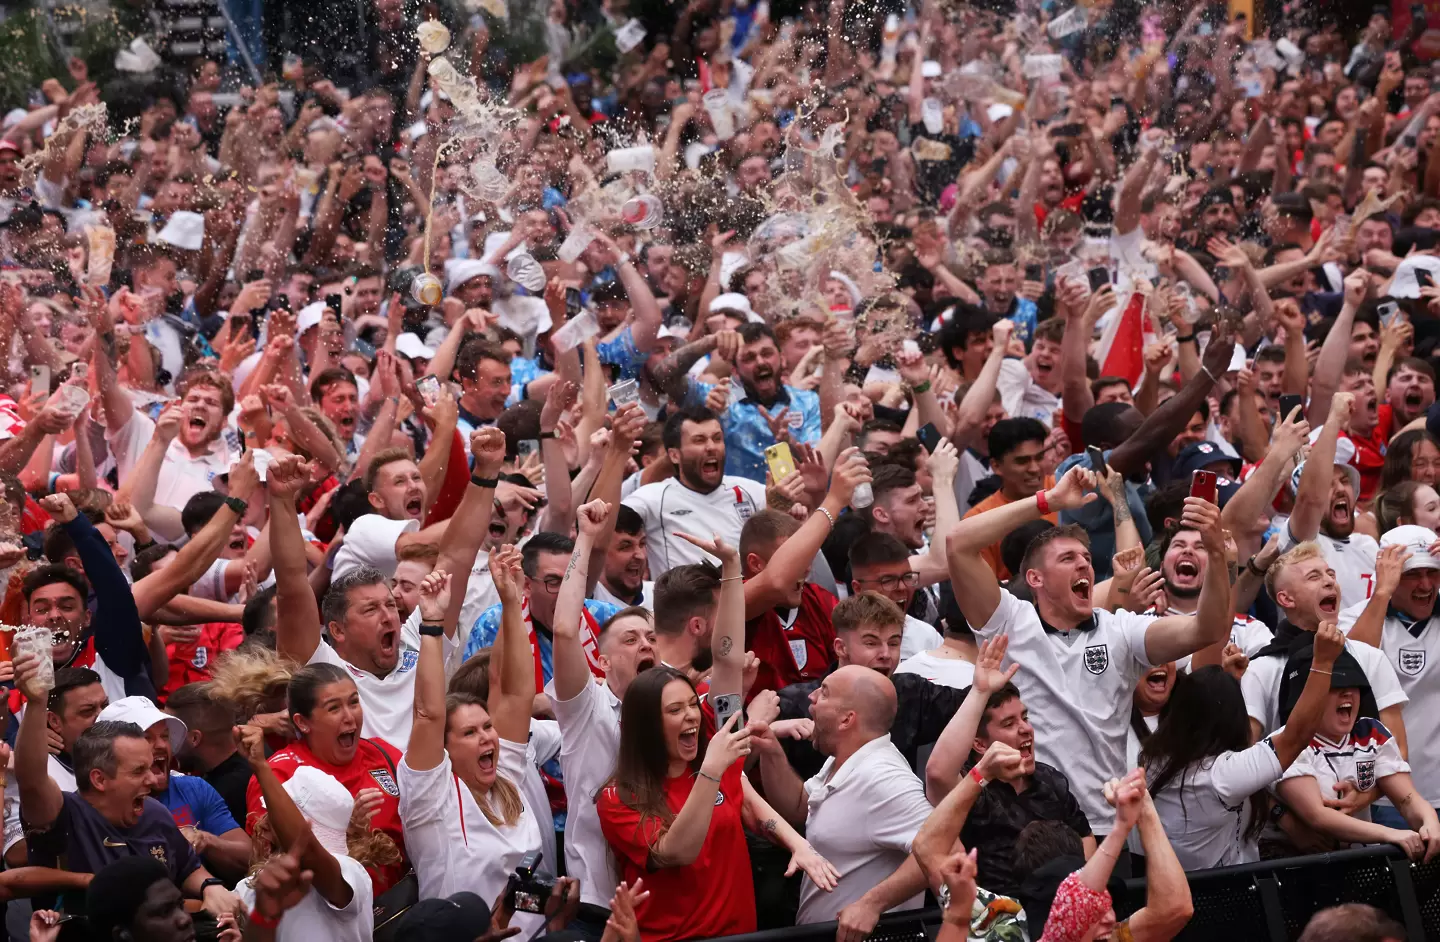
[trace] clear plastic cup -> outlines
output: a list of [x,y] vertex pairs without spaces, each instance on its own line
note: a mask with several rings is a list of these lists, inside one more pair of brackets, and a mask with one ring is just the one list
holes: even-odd
[[607,169],[613,173],[638,172],[653,172],[656,165],[656,151],[652,145],[616,149],[607,153]]
[[928,97],[922,101],[922,121],[927,132],[933,135],[939,135],[943,129],[943,106],[939,99]]
[[88,392],[82,387],[69,382],[60,386],[55,395],[65,412],[72,417],[77,416],[88,405],[90,398]]
[[608,387],[608,396],[618,410],[627,404],[639,401],[639,393],[638,382],[633,379],[627,379]]
[[498,170],[493,161],[486,157],[479,157],[470,165],[470,176],[476,192],[481,198],[493,202],[498,202],[504,199],[510,188],[510,182],[506,176]]
[[582,221],[576,221],[557,251],[557,258],[566,263],[572,263],[576,261],[594,239],[594,234],[590,227]]
[[92,286],[104,286],[110,282],[115,246],[115,233],[109,226],[92,225],[85,228],[88,244],[88,257],[86,283]]
[[870,483],[863,482],[855,487],[850,502],[850,508],[858,510],[870,506],[873,502],[873,489]]
[[54,666],[51,653],[54,640],[53,634],[49,629],[36,626],[26,626],[15,630],[11,643],[12,657],[17,657],[25,653],[34,653],[38,662],[37,676],[35,682],[39,692],[47,693],[55,687]]
[[725,89],[715,89],[704,94],[702,101],[717,136],[721,140],[728,140],[734,136],[735,130],[734,116],[731,111],[729,92]]
[[585,340],[599,334],[599,323],[589,310],[580,313],[552,334],[552,342],[557,353],[564,353],[578,346]]
[[443,297],[443,287],[437,276],[427,272],[415,277],[411,286],[411,295],[414,300],[421,304],[432,306],[440,304]]
[[637,229],[648,230],[657,227],[663,219],[663,204],[659,198],[651,194],[642,194],[627,201],[622,207],[621,213],[623,221]]
[[546,276],[543,268],[529,253],[519,253],[509,259],[507,263],[507,275],[514,281],[533,293],[537,293],[544,290],[546,282]]

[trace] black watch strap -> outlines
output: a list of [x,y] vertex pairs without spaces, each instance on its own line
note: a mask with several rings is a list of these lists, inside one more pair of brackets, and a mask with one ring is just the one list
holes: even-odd
[[488,478],[477,475],[472,475],[470,479],[472,484],[482,488],[488,488],[493,489],[497,488],[499,482],[498,478]]
[[246,512],[248,508],[248,503],[243,499],[233,496],[228,496],[224,498],[223,503],[238,515],[243,516]]
[[541,431],[538,436],[539,440],[553,439],[558,440],[560,435],[554,430],[549,431]]
[[200,888],[201,896],[205,890],[212,886],[226,887],[224,881],[218,878],[212,876],[202,881]]
[[1193,333],[1188,335],[1179,335],[1177,332],[1175,339],[1177,343],[1195,342],[1197,336]]
[[434,624],[422,622],[419,627],[419,633],[423,636],[439,637],[444,635],[444,627],[440,624]]

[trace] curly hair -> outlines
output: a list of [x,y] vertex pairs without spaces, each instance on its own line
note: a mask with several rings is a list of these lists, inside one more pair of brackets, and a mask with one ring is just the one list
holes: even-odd
[[224,655],[217,660],[209,684],[210,692],[215,698],[232,704],[240,715],[247,717],[270,710],[269,705],[285,692],[297,667],[294,661],[264,647],[248,645]]

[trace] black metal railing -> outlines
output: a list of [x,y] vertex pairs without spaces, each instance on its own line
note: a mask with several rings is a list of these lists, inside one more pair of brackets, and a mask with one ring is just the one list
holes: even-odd
[[[1440,941],[1440,859],[1428,864],[1412,863],[1393,845],[1380,845],[1188,873],[1195,915],[1176,938],[1177,942],[1295,942],[1314,912],[1342,903],[1364,903],[1377,907],[1405,926],[1409,942]],[[869,938],[874,942],[922,942],[933,938],[942,918],[938,909],[930,908],[885,916]],[[827,922],[726,937],[725,942],[833,942],[837,923]],[[1115,899],[1116,914],[1123,918],[1145,905],[1146,880],[1127,880],[1123,898]]]

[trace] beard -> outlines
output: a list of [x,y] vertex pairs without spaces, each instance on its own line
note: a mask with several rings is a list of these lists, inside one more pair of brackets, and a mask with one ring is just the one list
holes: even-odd
[[713,653],[710,647],[707,645],[700,650],[692,659],[691,666],[695,671],[702,673],[710,670],[713,665]]

